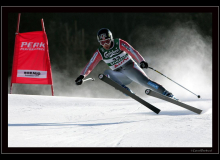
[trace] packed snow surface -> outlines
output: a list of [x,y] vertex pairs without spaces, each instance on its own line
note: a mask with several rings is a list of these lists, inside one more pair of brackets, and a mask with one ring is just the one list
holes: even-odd
[[200,99],[193,101],[182,101],[185,103],[204,111],[199,115],[183,108],[165,101],[157,99],[152,97],[144,99],[145,100],[161,110],[160,114],[156,114],[138,102],[130,98],[119,99],[97,98],[68,97],[53,96],[8,94],[8,147],[212,147],[212,99]]

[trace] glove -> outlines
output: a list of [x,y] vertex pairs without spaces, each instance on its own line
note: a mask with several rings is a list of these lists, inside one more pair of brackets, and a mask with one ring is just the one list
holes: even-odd
[[82,75],[81,75],[75,80],[76,84],[77,85],[81,85],[83,81],[84,76]]
[[144,61],[143,61],[141,62],[140,63],[140,67],[143,68],[148,68],[148,63]]

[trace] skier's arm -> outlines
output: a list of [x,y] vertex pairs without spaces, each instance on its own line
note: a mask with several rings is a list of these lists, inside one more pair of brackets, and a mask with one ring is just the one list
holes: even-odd
[[77,85],[81,85],[83,81],[83,80],[95,67],[100,61],[101,59],[102,61],[102,57],[98,50],[95,51],[97,52],[95,52],[90,60],[86,65],[82,71],[79,77],[77,77],[77,79],[75,81]]
[[137,50],[134,49],[130,44],[125,41],[121,39],[119,39],[120,43],[120,48],[121,50],[126,52],[139,63],[146,60],[144,60],[144,59]]
[[87,64],[82,71],[80,75],[83,75],[84,77],[85,78],[95,67],[102,59],[102,57],[98,50],[96,50],[96,51],[93,55],[89,62]]

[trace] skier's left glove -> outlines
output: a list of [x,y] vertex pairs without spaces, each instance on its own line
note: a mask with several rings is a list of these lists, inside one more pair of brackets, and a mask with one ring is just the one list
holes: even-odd
[[81,85],[83,81],[84,76],[82,75],[80,75],[75,81],[76,85]]
[[148,63],[144,61],[143,61],[141,62],[140,63],[140,67],[142,68],[146,68],[147,70],[148,66]]

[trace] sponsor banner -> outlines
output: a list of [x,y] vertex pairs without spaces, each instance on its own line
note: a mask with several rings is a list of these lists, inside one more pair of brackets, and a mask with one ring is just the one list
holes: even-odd
[[17,73],[17,77],[21,77],[32,78],[47,78],[47,71],[43,71],[33,70],[18,70]]
[[16,34],[15,42],[15,46],[13,62],[12,76],[11,83],[35,84],[53,84],[52,79],[51,67],[49,55],[48,45],[48,41],[46,33],[43,31],[33,31],[35,32],[30,32],[20,33]]
[[43,42],[21,42],[20,46],[20,50],[31,51],[40,50],[45,51],[45,43]]

